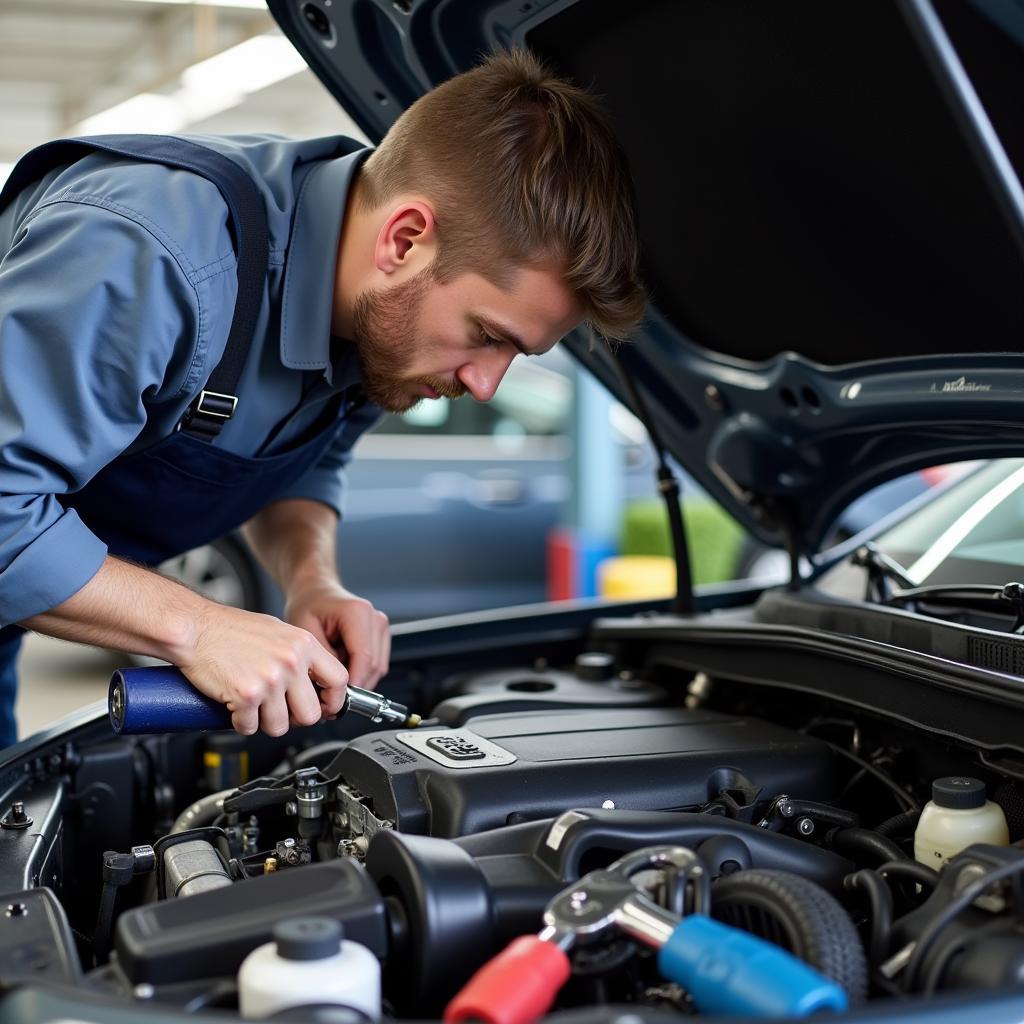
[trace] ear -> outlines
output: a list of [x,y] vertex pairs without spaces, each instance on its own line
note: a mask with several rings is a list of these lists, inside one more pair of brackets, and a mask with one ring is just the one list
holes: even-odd
[[435,220],[433,210],[427,202],[415,200],[405,200],[393,208],[381,227],[375,244],[374,259],[376,268],[387,275],[410,269],[417,272],[427,266],[434,258],[436,247]]

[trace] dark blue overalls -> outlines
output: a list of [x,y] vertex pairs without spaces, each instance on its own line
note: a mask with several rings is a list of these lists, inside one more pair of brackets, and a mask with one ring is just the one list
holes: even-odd
[[[0,212],[28,185],[51,171],[97,150],[163,164],[201,175],[216,185],[227,205],[237,261],[238,295],[223,357],[173,433],[141,452],[115,458],[80,490],[61,499],[64,506],[72,508],[113,553],[151,566],[218,538],[238,527],[294,482],[324,454],[340,428],[341,395],[321,420],[322,429],[296,448],[272,457],[247,458],[216,448],[211,443],[238,403],[236,385],[250,348],[265,287],[269,252],[267,217],[257,186],[241,167],[225,156],[190,140],[159,136],[103,136],[52,142],[29,153],[17,165],[0,194]],[[0,749],[17,739],[13,710],[17,685],[16,660],[24,631],[16,625],[0,629]]]

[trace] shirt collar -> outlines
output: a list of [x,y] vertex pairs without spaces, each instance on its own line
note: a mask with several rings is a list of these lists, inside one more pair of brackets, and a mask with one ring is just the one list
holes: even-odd
[[[336,257],[347,198],[358,167],[372,150],[363,147],[352,153],[316,164],[309,172],[300,188],[287,254],[282,296],[280,342],[282,363],[291,370],[323,370],[328,383],[332,383],[341,367],[331,360],[331,321],[335,281]],[[358,360],[344,359],[344,378],[359,379],[352,372]]]

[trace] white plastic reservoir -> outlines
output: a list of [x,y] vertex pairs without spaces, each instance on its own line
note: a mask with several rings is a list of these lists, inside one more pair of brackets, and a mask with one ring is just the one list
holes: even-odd
[[1006,846],[1009,842],[1009,834],[1004,812],[999,805],[986,799],[985,784],[977,779],[962,776],[941,778],[933,781],[932,798],[924,807],[914,835],[914,856],[917,861],[938,870],[953,856],[974,843],[981,843]]
[[244,1018],[259,1019],[295,1007],[334,1006],[352,1008],[373,1020],[379,1019],[381,1012],[380,962],[372,952],[358,943],[344,939],[342,925],[334,919],[323,917],[304,917],[281,922],[274,928],[274,941],[254,949],[242,963],[238,974],[240,1012]]

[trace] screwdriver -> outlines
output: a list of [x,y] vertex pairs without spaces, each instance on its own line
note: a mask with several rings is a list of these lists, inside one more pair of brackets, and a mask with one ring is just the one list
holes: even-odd
[[[121,668],[112,674],[108,691],[108,714],[113,731],[119,735],[132,735],[207,730],[232,729],[231,714],[225,706],[198,691],[181,671],[171,666]],[[339,717],[351,711],[376,723],[385,722],[397,727],[416,728],[422,719],[403,705],[372,691],[350,685]]]

